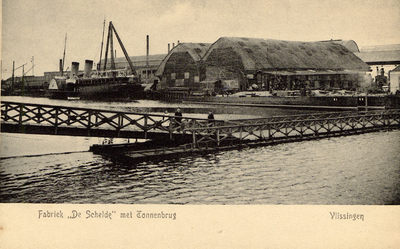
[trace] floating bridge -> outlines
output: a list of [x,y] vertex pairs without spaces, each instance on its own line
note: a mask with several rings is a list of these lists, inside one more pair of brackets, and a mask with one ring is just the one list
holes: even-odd
[[152,142],[122,144],[100,145],[92,145],[91,151],[118,159],[138,161],[149,160],[196,153],[208,153],[214,151],[236,149],[245,147],[262,146],[278,143],[316,139],[327,137],[357,134],[382,130],[400,129],[400,110],[396,109],[388,110],[369,111],[325,112],[320,113],[266,118],[227,120],[210,120],[198,118],[183,117],[179,123],[174,116],[168,115],[95,109],[50,105],[34,104],[3,101],[1,105],[1,131],[13,133],[84,136],[131,138],[145,139]]

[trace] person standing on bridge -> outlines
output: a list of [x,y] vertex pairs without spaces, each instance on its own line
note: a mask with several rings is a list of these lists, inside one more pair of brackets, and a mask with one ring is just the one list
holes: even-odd
[[213,113],[210,111],[208,115],[208,126],[213,126],[215,121]]
[[[181,111],[179,107],[178,107],[175,113],[175,121],[176,121],[178,126],[181,126],[182,124],[182,116],[183,116]],[[177,130],[180,131],[180,128]]]

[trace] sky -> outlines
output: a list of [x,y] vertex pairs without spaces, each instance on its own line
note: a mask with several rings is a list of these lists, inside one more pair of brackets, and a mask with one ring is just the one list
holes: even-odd
[[[146,55],[146,36],[149,35],[150,54],[168,54],[168,44],[182,42],[213,43],[221,37],[247,37],[296,41],[317,41],[335,39],[354,40],[359,47],[377,45],[400,44],[400,0],[189,0],[12,0],[2,0],[1,78],[6,79],[12,76],[13,60],[15,64],[15,76],[21,76],[23,72],[27,75],[43,76],[44,71],[59,71],[59,60],[63,58],[65,39],[67,35],[65,69],[73,62],[80,62],[80,69],[83,69],[85,60],[99,61],[103,31],[103,23],[106,19],[106,34],[109,21],[112,22],[130,56]],[[124,56],[114,38],[114,47],[118,57]]]

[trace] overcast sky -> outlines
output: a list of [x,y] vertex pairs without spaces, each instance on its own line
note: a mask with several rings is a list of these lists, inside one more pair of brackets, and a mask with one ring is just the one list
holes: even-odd
[[[112,21],[130,56],[146,55],[146,35],[150,35],[150,54],[167,54],[168,43],[187,42],[197,42],[212,43],[221,37],[248,37],[300,41],[316,41],[333,39],[354,40],[360,47],[372,45],[400,44],[400,0],[222,0],[2,0],[2,48],[1,52],[2,66],[2,80],[12,75],[12,61],[18,67],[26,63],[24,70],[28,71],[32,66],[32,56],[36,66],[26,75],[42,76],[44,71],[58,71],[59,61],[63,57],[65,35],[67,34],[66,65],[70,67],[72,61],[80,62],[80,69],[83,69],[85,59],[90,59],[97,63],[99,61],[104,19],[106,19],[106,29],[109,21]],[[117,57],[123,56],[114,38],[114,47],[117,51]],[[15,72],[16,77],[22,75],[22,67]]]

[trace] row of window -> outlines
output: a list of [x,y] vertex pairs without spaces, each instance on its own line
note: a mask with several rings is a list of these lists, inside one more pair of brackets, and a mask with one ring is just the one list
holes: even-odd
[[[189,79],[190,75],[190,73],[189,72],[185,72],[184,75],[184,79]],[[176,79],[176,73],[171,73],[171,79],[174,80]],[[194,77],[199,77],[197,76],[196,76]]]
[[156,70],[144,70],[142,71],[142,75],[146,75],[146,71],[147,71],[147,74],[155,74],[156,72]]

